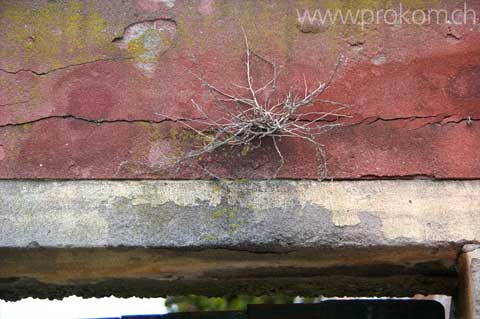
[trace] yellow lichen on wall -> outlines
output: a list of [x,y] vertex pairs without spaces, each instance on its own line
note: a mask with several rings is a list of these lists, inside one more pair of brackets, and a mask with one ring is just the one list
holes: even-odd
[[1,36],[3,43],[0,53],[0,57],[7,58],[13,57],[22,65],[40,64],[52,68],[60,67],[67,63],[78,63],[95,58],[99,52],[104,52],[112,49],[113,47],[106,31],[106,22],[99,13],[91,10],[80,1],[73,1],[65,3],[49,3],[39,8],[25,6],[20,3],[8,6],[4,9],[0,17],[0,25],[3,33]]

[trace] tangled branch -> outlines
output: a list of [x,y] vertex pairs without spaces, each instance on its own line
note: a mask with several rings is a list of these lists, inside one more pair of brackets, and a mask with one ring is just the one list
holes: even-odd
[[[220,89],[199,77],[209,90],[217,106],[223,110],[222,118],[216,119],[209,115],[202,106],[192,100],[192,106],[204,117],[200,119],[192,119],[191,122],[196,122],[209,128],[205,130],[200,130],[186,122],[180,122],[203,138],[203,145],[187,154],[186,158],[198,157],[206,153],[210,153],[224,146],[246,146],[252,149],[260,147],[262,141],[266,138],[271,138],[276,152],[279,157],[280,164],[275,173],[274,178],[284,165],[285,160],[278,143],[279,139],[286,137],[303,139],[313,144],[322,163],[319,167],[319,175],[322,179],[327,176],[326,158],[323,145],[316,140],[317,136],[340,125],[336,121],[340,118],[351,117],[342,113],[349,105],[330,100],[319,98],[331,84],[337,71],[343,60],[343,56],[339,56],[335,68],[327,82],[318,84],[314,89],[310,91],[304,76],[304,91],[302,95],[296,94],[292,85],[283,99],[272,103],[272,97],[276,91],[278,75],[276,64],[254,52],[250,49],[248,40],[244,31],[244,39],[246,47],[246,86],[236,86],[248,92],[243,96],[238,96]],[[252,56],[257,58],[270,66],[273,74],[271,79],[261,86],[256,88],[252,74]],[[312,111],[307,113],[303,110],[317,102],[331,105],[335,107],[333,111],[322,112]]]

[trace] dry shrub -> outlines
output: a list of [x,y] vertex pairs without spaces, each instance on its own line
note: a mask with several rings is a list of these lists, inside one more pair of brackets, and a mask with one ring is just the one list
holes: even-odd
[[[279,147],[278,140],[285,137],[305,140],[313,144],[320,159],[319,172],[320,179],[327,177],[327,163],[323,144],[317,142],[317,137],[325,132],[341,125],[337,120],[351,116],[341,113],[350,105],[330,100],[320,98],[333,81],[339,67],[343,61],[343,55],[339,56],[333,72],[327,82],[320,82],[310,91],[304,76],[304,90],[301,95],[295,93],[293,84],[289,88],[287,94],[280,100],[274,102],[272,97],[276,94],[278,74],[276,64],[253,51],[244,32],[244,38],[246,49],[246,86],[235,85],[247,92],[242,96],[227,92],[213,85],[202,78],[197,76],[205,85],[210,92],[217,109],[221,111],[222,116],[218,118],[209,115],[206,109],[192,100],[193,107],[202,115],[202,119],[188,119],[188,121],[180,121],[183,125],[192,130],[202,138],[203,143],[195,149],[186,154],[181,160],[196,158],[226,146],[238,146],[253,149],[261,147],[262,141],[267,138],[272,139],[275,150],[278,155],[280,163],[273,177],[274,179],[286,161]],[[256,85],[252,76],[252,57],[256,57],[262,62],[270,66],[272,73],[272,78],[262,85]],[[322,103],[334,106],[334,110],[322,112],[306,110],[315,103]],[[188,122],[200,124],[208,129],[199,129]],[[202,167],[208,173],[214,177],[218,177]]]

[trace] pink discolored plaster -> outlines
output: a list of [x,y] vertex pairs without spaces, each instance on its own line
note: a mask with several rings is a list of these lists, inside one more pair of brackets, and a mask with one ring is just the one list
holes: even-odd
[[[329,79],[340,53],[346,58],[322,98],[352,105],[346,112],[353,117],[342,121],[343,126],[317,138],[325,147],[330,178],[351,179],[423,176],[433,178],[480,178],[479,153],[480,53],[480,33],[463,26],[371,26],[362,31],[339,26],[318,30],[310,26],[302,28],[295,19],[295,6],[301,2],[213,1],[203,0],[174,2],[142,0],[111,7],[104,4],[87,10],[89,14],[80,19],[90,26],[98,26],[99,36],[92,34],[90,42],[77,58],[74,51],[63,57],[62,49],[70,47],[67,42],[54,52],[55,65],[45,55],[29,56],[32,52],[46,52],[48,47],[28,50],[16,44],[8,30],[20,30],[27,21],[12,26],[14,15],[7,20],[9,29],[0,35],[0,40],[8,44],[8,52],[18,51],[18,55],[9,54],[0,60],[0,140],[3,150],[0,178],[127,178],[178,179],[223,177],[264,179],[272,178],[280,162],[271,140],[266,139],[258,150],[226,149],[178,164],[179,157],[195,147],[195,131],[186,129],[179,121],[200,127],[194,120],[206,116],[192,106],[192,99],[214,118],[220,118],[226,114],[216,103],[207,82],[226,92],[241,96],[249,96],[242,87],[246,82],[243,26],[252,50],[278,65],[277,97],[283,99],[291,85],[301,95],[306,81],[309,88]],[[310,142],[285,138],[278,142],[286,162],[276,178],[318,178],[320,160]],[[271,76],[271,66],[255,57],[251,69],[255,84],[265,83]],[[312,112],[328,110],[331,104],[318,102],[304,111]],[[47,6],[60,10],[62,3]],[[31,41],[30,46],[40,45],[41,41]],[[59,10],[55,14],[63,16],[65,11]],[[27,30],[37,30],[32,24]]]

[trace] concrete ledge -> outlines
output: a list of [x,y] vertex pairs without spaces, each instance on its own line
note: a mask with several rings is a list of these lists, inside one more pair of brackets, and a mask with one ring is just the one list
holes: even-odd
[[417,293],[454,295],[456,287],[456,260],[465,243],[476,243],[480,235],[480,220],[476,217],[480,209],[480,181],[370,181],[346,182],[246,181],[214,182],[198,181],[0,181],[0,298],[12,300],[27,296],[60,297],[71,294],[87,296],[121,295],[152,296],[192,293],[219,295],[230,293],[265,294],[279,292],[307,295],[410,296]]
[[376,248],[371,249],[302,250],[288,253],[260,253],[215,249],[194,251],[141,248],[45,249],[41,248],[23,249],[0,249],[0,299],[14,300],[24,297],[33,296],[47,298],[59,298],[74,294],[87,297],[115,295],[120,296],[160,296],[188,294],[219,296],[230,294],[245,294],[258,295],[280,293],[289,295],[316,296],[412,296],[419,293],[453,295],[456,287],[455,264],[457,253],[453,246],[442,249],[428,249],[421,247]]
[[368,181],[346,182],[245,181],[224,182],[194,181],[73,181],[56,182],[34,181],[1,181],[0,186],[0,247],[107,247],[114,246],[137,247],[199,248],[216,247],[274,251],[303,248],[385,245],[394,246],[411,244],[432,245],[475,243],[480,237],[480,220],[477,215],[480,210],[480,181]]

